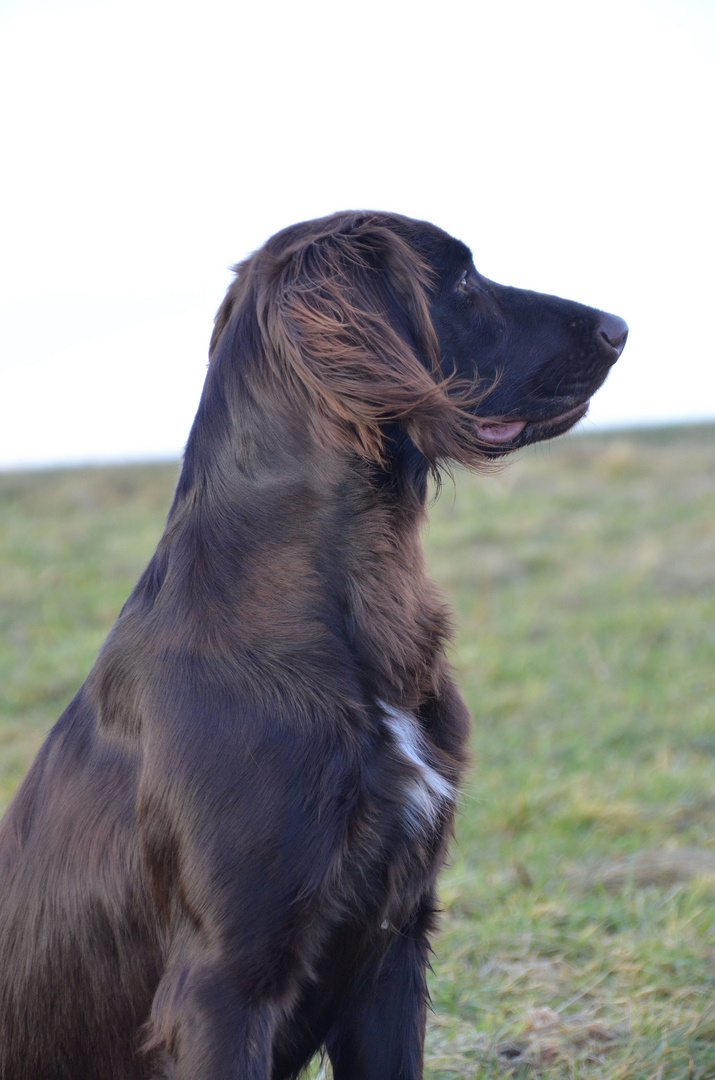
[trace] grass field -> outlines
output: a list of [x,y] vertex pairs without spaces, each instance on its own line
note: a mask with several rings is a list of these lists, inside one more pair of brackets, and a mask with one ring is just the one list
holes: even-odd
[[[473,775],[463,800],[451,864],[442,877],[443,931],[436,944],[426,1069],[431,1079],[533,1077],[623,1080],[705,1080],[715,1073],[715,425],[573,437],[526,453],[494,476],[457,475],[456,492],[448,481],[433,511],[427,538],[432,568],[451,596],[459,617],[455,664],[475,719]],[[111,623],[158,539],[177,472],[173,466],[143,466],[0,475],[0,801],[6,803],[47,729],[83,680]]]

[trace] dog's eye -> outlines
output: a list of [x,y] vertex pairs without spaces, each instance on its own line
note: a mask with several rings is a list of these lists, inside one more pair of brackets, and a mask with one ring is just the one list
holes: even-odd
[[462,276],[457,284],[457,288],[462,291],[466,291],[468,289],[469,285],[468,281],[469,271],[465,270]]

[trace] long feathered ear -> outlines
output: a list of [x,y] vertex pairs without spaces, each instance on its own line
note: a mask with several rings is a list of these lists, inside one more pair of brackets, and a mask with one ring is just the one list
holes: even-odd
[[256,310],[268,360],[276,366],[276,378],[289,381],[310,418],[318,439],[351,449],[370,461],[381,462],[384,456],[384,423],[395,419],[402,422],[433,466],[438,457],[461,457],[455,451],[465,426],[464,410],[449,396],[439,368],[439,349],[428,308],[429,269],[405,240],[375,218],[355,218],[275,252],[270,244],[263,250],[256,294]]

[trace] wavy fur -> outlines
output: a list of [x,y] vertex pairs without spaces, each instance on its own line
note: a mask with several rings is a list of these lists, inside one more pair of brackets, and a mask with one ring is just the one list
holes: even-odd
[[0,1080],[293,1080],[316,1052],[328,1053],[336,1080],[420,1080],[427,999],[425,970],[436,918],[435,883],[451,836],[457,790],[466,764],[469,715],[454,682],[446,652],[450,613],[427,575],[420,541],[429,476],[450,460],[481,467],[491,458],[476,413],[524,417],[522,442],[564,430],[563,405],[599,385],[613,357],[614,318],[564,301],[505,289],[478,277],[466,247],[433,226],[394,215],[350,212],[285,229],[241,266],[216,319],[206,382],[163,537],[86,680],[42,747],[0,827]]

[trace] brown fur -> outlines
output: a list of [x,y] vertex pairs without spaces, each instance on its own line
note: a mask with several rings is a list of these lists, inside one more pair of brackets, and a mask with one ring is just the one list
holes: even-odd
[[455,791],[465,767],[469,719],[445,658],[450,616],[426,574],[420,538],[428,473],[448,462],[483,465],[494,451],[479,435],[474,415],[526,415],[532,440],[554,434],[564,402],[600,384],[614,358],[600,312],[544,296],[533,320],[534,296],[485,282],[465,300],[460,277],[472,259],[464,246],[432,226],[394,215],[348,213],[286,229],[242,265],[217,316],[207,379],[164,535],[84,685],[48,737],[0,828],[0,1080],[220,1080],[289,1080],[322,1048],[331,1059],[336,1080],[417,1080],[422,1074],[427,958],[435,908],[434,888],[452,829]]

